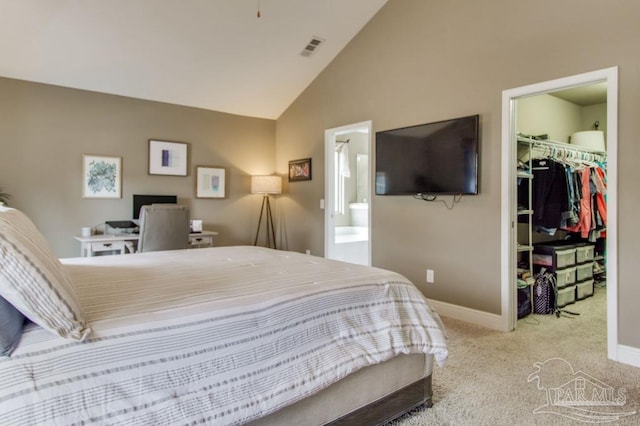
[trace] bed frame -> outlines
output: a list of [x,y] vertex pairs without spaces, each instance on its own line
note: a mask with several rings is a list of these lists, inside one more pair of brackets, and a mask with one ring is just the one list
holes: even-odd
[[373,425],[383,425],[421,405],[430,407],[432,403],[431,371],[433,363],[433,356],[418,355],[400,355],[388,361],[362,369],[317,393],[267,416],[250,423],[253,426],[295,425],[330,425],[334,426]]
[[431,376],[428,376],[385,397],[327,424],[331,426],[345,425],[346,426],[357,426],[384,425],[420,406],[432,407],[432,395]]

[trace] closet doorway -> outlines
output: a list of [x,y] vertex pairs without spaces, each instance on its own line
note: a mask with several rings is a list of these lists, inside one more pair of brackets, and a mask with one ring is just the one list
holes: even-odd
[[584,94],[600,85],[606,85],[606,146],[607,168],[607,207],[606,246],[607,260],[606,275],[607,313],[607,338],[608,358],[618,361],[617,322],[617,168],[617,81],[618,71],[616,67],[606,69],[504,91],[503,95],[502,128],[502,208],[501,223],[502,271],[501,275],[502,291],[502,311],[501,320],[506,331],[515,329],[517,322],[517,294],[516,285],[518,254],[518,215],[517,182],[518,125],[522,121],[518,114],[527,114],[524,104],[531,105],[532,98],[554,95],[560,96],[568,90]]

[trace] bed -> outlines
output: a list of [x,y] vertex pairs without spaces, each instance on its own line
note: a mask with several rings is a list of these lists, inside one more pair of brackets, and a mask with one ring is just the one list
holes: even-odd
[[[0,296],[31,318],[7,356],[0,358],[0,424],[235,424],[276,425],[383,423],[413,407],[430,402],[432,362],[444,363],[448,347],[440,320],[430,309],[421,293],[405,278],[393,272],[290,252],[245,246],[193,249],[74,259],[52,260],[44,240],[28,222],[7,220],[6,209],[0,210]],[[15,293],[39,277],[40,281],[28,296]],[[29,237],[21,241],[16,235],[25,227]],[[45,301],[55,307],[40,312]],[[35,306],[28,305],[29,298],[37,299]],[[26,279],[23,262],[29,263]],[[67,279],[61,286],[54,279]]]

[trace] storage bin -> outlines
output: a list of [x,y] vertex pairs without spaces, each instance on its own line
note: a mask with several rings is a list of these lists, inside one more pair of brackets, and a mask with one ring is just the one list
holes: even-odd
[[574,267],[570,267],[562,269],[556,270],[555,274],[556,276],[556,280],[557,288],[562,288],[575,283],[577,279],[577,269],[574,265]]
[[590,279],[583,282],[576,283],[576,300],[580,300],[594,295],[594,279]]
[[517,318],[520,319],[525,317],[532,313],[531,286],[527,286],[522,288],[518,287],[517,289],[518,307]]
[[591,262],[577,265],[575,268],[576,268],[576,282],[580,282],[589,279],[593,278],[593,261]]
[[584,263],[589,262],[594,260],[595,249],[595,245],[591,244],[583,243],[576,246],[576,263],[581,264],[579,263]]
[[551,244],[545,243],[534,245],[533,260],[534,265],[544,266],[553,272],[560,269],[572,266],[576,263],[576,246],[565,244]]
[[[576,274],[577,266],[567,267],[568,268],[559,269],[554,272],[551,272],[554,276],[556,280],[556,284],[557,288],[562,288],[572,284],[575,284],[577,280]],[[536,273],[540,272],[542,268],[547,268],[545,267],[535,265],[534,270],[535,274]],[[546,270],[549,272],[549,269]]]
[[572,285],[558,290],[557,295],[557,307],[560,308],[573,303],[576,301],[576,285]]

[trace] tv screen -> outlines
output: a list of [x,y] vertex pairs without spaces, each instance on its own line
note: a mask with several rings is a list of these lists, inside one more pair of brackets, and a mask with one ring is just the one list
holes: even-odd
[[133,219],[139,219],[140,210],[142,206],[147,205],[163,203],[168,203],[177,204],[177,195],[147,195],[133,194]]
[[438,194],[478,194],[478,156],[479,134],[479,115],[465,117],[379,132],[376,133],[376,157],[375,194],[380,195],[395,195]]

